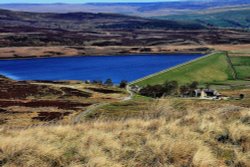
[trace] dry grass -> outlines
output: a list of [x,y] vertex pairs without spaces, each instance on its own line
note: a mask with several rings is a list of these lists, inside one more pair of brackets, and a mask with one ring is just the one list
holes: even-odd
[[[0,126],[22,127],[45,124],[51,122],[69,123],[80,113],[87,109],[92,105],[107,102],[114,102],[119,101],[124,98],[128,96],[125,91],[125,90],[113,87],[108,87],[100,85],[94,84],[87,84],[77,81],[69,81],[71,82],[53,83],[30,82],[22,87],[24,88],[13,89],[20,83],[12,82],[5,84],[1,83],[0,91],[0,95],[2,95],[0,99]],[[25,88],[27,90],[28,96],[23,98],[16,95],[13,96],[13,92],[18,92]],[[36,89],[40,91],[29,92],[29,86],[32,85],[41,86]],[[102,92],[98,92],[89,88],[99,89],[108,91],[112,90],[114,92],[108,93]],[[32,101],[37,101],[37,104],[33,105],[24,105]],[[5,106],[3,105],[5,101],[9,101],[9,104]],[[48,93],[42,93],[47,89],[49,89]],[[13,90],[6,93],[5,89]],[[74,108],[74,103],[80,105]],[[63,116],[62,117],[63,113],[70,113]],[[14,103],[11,101],[18,102],[23,102],[21,103]],[[43,86],[47,88],[39,88]],[[62,107],[66,105],[67,107]],[[14,99],[13,101],[12,96]]]
[[55,126],[30,128],[25,130],[0,130],[0,164],[7,167],[37,166],[42,167],[55,166],[60,166],[113,167],[153,167],[184,166],[205,167],[232,166],[245,167],[250,166],[250,109],[226,104],[220,106],[211,102],[202,101],[190,102],[177,100],[163,99],[150,104],[148,111],[139,118],[131,118],[123,120],[100,120],[90,121],[77,125]]
[[[132,48],[136,47],[140,48],[142,46],[107,46],[103,47],[87,46],[83,47],[57,46],[49,46],[45,47],[0,47],[0,59],[13,58],[21,58],[44,57],[64,57],[65,55],[69,56],[90,55],[115,55],[123,53],[128,53],[126,54],[135,53],[144,53],[139,50],[135,51]],[[194,53],[201,52],[200,49],[203,48],[207,48],[215,50],[223,50],[233,52],[231,53],[238,52],[249,52],[250,44],[241,44],[237,45],[233,44],[215,45],[210,45],[184,44],[186,45],[180,44],[167,44],[169,45],[164,45],[150,46],[151,52],[149,53]],[[247,54],[244,56],[250,56]]]

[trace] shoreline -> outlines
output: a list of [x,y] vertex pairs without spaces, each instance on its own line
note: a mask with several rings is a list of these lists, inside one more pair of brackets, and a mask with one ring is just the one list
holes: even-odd
[[94,47],[87,47],[81,46],[83,47],[65,46],[52,46],[30,47],[32,46],[26,47],[0,47],[0,60],[6,60],[25,59],[48,58],[74,57],[95,56],[122,56],[127,55],[125,56],[133,55],[162,54],[208,54],[214,51],[228,51],[237,50],[241,51],[250,48],[250,44],[243,45],[233,45],[235,46],[229,45],[175,45],[153,46],[145,46],[143,49],[139,46],[130,47],[132,46],[116,46]]
[[175,55],[199,55],[197,54],[203,55],[210,54],[208,53],[196,52],[184,53],[180,52],[166,53],[158,53],[153,52],[149,53],[129,53],[117,54],[101,55],[72,55],[66,56],[68,55],[63,56],[59,56],[43,57],[24,57],[14,58],[12,57],[0,58],[0,62],[2,60],[20,60],[37,59],[42,59],[59,58],[65,58],[82,57],[106,57],[127,56],[142,56],[153,55],[151,56],[158,55],[166,56]]
[[[49,60],[55,61],[59,60],[58,61],[62,60],[67,62],[72,60],[74,61],[78,61],[85,60],[85,58],[93,58],[93,60],[97,60],[101,59],[102,60],[106,60],[106,57],[111,57],[110,60],[117,58],[119,59],[119,57],[126,60],[129,59],[138,58],[142,60],[147,57],[147,59],[151,59],[151,57],[162,58],[165,60],[169,60],[169,57],[174,57],[174,59],[178,60],[180,56],[181,57],[183,58],[190,59],[187,57],[202,57],[206,54],[196,53],[167,53],[169,54],[163,53],[158,54],[156,53],[145,53],[135,54],[129,53],[131,54],[113,55],[106,55],[100,56],[102,55],[96,56],[78,56],[74,57],[74,56],[63,57],[39,58],[38,59],[45,59],[44,61],[51,61]],[[2,72],[0,69],[0,74],[9,78],[16,81],[26,81],[28,80],[21,77],[22,76],[15,75],[3,70]],[[35,60],[38,58],[24,58],[20,59],[5,59],[1,61],[4,63],[4,60],[6,60],[6,63],[11,62],[22,62],[21,60],[33,61],[34,62],[38,61],[39,60]],[[57,79],[53,78],[49,79],[50,80],[46,79],[45,80],[40,78],[41,79],[36,79],[36,81],[42,81],[40,82],[49,81],[72,81],[72,79],[61,79],[63,78]],[[129,82],[133,82],[133,81],[138,79],[141,77],[137,77],[129,81]],[[85,81],[87,80],[86,78],[82,79],[78,81]],[[28,79],[30,81],[35,81],[33,77],[33,79]],[[117,80],[116,84],[120,84]],[[76,81],[75,77],[73,80]]]
[[199,54],[206,54],[210,53],[214,51],[228,51],[230,52],[237,51],[241,52],[245,51],[250,52],[250,44],[229,45],[224,44],[218,45],[208,45],[165,45],[147,46],[143,47],[139,46],[107,46],[103,47],[85,46],[49,46],[33,47],[29,46],[25,47],[0,47],[0,60],[10,60],[36,58],[50,58],[71,57],[75,57],[80,56],[78,57],[91,56],[113,56],[134,55],[157,54]]
[[[0,48],[0,60],[10,60],[35,58],[50,58],[73,57],[96,56],[122,56],[127,55],[125,56],[133,55],[162,54],[206,54],[212,51],[208,47],[203,50],[198,50],[205,47],[201,46],[186,46],[183,48],[175,49],[175,47],[169,46],[163,46],[145,47],[146,51],[133,50],[141,47],[116,46],[98,47],[87,47],[79,48],[68,46],[55,46],[51,47],[6,47]],[[172,48],[173,49],[169,49],[169,47]],[[50,53],[49,55],[46,53]],[[60,55],[59,53],[60,50]]]

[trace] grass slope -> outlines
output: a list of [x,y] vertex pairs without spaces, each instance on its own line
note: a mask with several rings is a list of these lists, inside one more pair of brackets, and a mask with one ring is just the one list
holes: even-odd
[[0,129],[0,166],[12,167],[19,166],[32,167],[36,166],[43,167],[59,167],[63,166],[72,167],[158,167],[177,166],[207,167],[230,166],[250,166],[250,133],[249,120],[250,116],[249,109],[229,104],[225,104],[209,101],[189,101],[170,100],[166,99],[150,103],[145,115],[141,114],[138,118],[115,120],[98,120],[88,121],[78,125],[50,126],[31,128],[25,130],[15,129],[10,130]]
[[201,83],[206,83],[220,81],[225,81],[232,78],[231,71],[226,59],[226,56],[222,53],[217,53],[215,54],[192,62],[178,68],[173,69],[152,77],[138,82],[133,84],[135,84],[141,86],[150,85],[161,84],[165,82],[167,80],[175,80],[179,82],[181,84],[189,83],[195,81],[197,81]]

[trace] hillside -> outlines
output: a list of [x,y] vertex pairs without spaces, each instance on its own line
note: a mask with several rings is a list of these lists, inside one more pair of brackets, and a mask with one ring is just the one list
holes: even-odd
[[140,3],[98,3],[76,4],[65,4],[61,3],[51,4],[28,4],[30,3],[22,4],[0,4],[0,8],[5,9],[20,11],[39,12],[43,13],[50,12],[62,13],[75,12],[83,12],[106,13],[116,13],[130,15],[151,16],[168,14],[181,13],[189,11],[197,11],[209,9],[214,8],[221,8],[231,6],[240,6],[249,5],[250,3],[248,0],[223,0],[219,1],[215,0],[204,0],[202,1],[184,1],[162,2]]
[[249,108],[238,105],[233,101],[226,102],[194,100],[163,99],[145,104],[147,109],[138,112],[139,116],[131,118],[124,117],[120,117],[116,120],[111,116],[106,119],[100,119],[89,121],[76,125],[60,125],[42,126],[24,129],[8,129],[0,128],[0,164],[4,166],[27,166],[52,167],[69,166],[74,167],[81,166],[112,167],[128,167],[135,166],[152,167],[175,166],[209,167],[228,166],[234,166],[245,167],[250,166],[249,155],[250,147]]
[[[135,53],[165,53],[182,52],[187,53],[192,52],[207,52],[211,50],[207,45],[213,45],[224,44],[228,45],[237,44],[250,44],[249,36],[250,32],[238,30],[228,30],[212,28],[208,28],[200,24],[175,21],[166,21],[121,15],[117,14],[71,13],[55,14],[57,13],[40,13],[18,12],[4,10],[0,10],[0,57],[6,58],[37,57],[63,56],[68,55],[97,55],[112,54]],[[175,46],[180,46],[179,49],[175,49]],[[189,49],[183,46],[191,46]]]
[[219,81],[225,81],[229,79],[232,79],[232,72],[228,63],[226,57],[223,53],[217,53],[219,54],[215,54],[208,57],[202,58],[196,61],[191,62],[179,67],[175,68],[171,70],[167,70],[166,72],[162,72],[151,77],[146,78],[132,83],[138,85],[142,86],[149,85],[162,84],[167,80],[173,80],[177,81],[181,84],[192,83],[190,82],[197,81],[201,83],[209,83]]
[[33,27],[43,29],[60,29],[70,31],[81,31],[89,29],[100,29],[104,28],[105,29],[109,28],[118,29],[173,29],[177,30],[182,29],[204,29],[204,26],[197,24],[192,24],[180,22],[172,21],[163,21],[148,19],[137,17],[128,16],[116,14],[104,14],[100,13],[96,14],[92,13],[82,13],[84,12],[76,13],[57,14],[55,13],[41,13],[17,12],[5,10],[0,10],[0,19],[1,27],[12,26],[17,26],[15,25],[26,27]]
[[171,15],[154,17],[155,18],[166,20],[184,21],[189,22],[197,23],[201,24],[205,26],[219,27],[226,28],[245,28],[249,29],[250,27],[250,8],[228,8],[230,9],[226,9],[208,10],[208,11],[190,14]]
[[[95,46],[107,46],[111,45],[130,46],[142,45],[148,42],[152,43],[156,43],[159,41],[165,40],[166,35],[159,38],[159,35],[168,30],[182,31],[189,30],[202,30],[206,28],[198,24],[193,24],[171,21],[164,21],[148,19],[138,17],[134,17],[115,14],[109,14],[77,13],[58,14],[46,13],[15,12],[6,10],[0,10],[0,34],[1,32],[0,43],[0,47],[29,46],[56,46],[61,45],[72,46],[79,45],[84,46],[88,45]],[[168,37],[167,40],[172,41],[174,37]],[[148,36],[144,36],[147,32]]]
[[[95,84],[84,84],[83,82],[75,81],[61,81],[56,82],[50,81],[15,81],[7,78],[0,75],[0,129],[5,126],[18,127],[27,127],[31,125],[41,125],[57,122],[63,123],[64,122],[73,123],[72,119],[93,105],[101,103],[119,101],[127,96],[123,89],[111,88]],[[0,154],[0,167],[1,165],[1,152]]]

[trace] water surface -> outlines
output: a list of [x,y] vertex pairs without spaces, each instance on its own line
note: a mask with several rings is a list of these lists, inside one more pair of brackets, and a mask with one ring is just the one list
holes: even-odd
[[100,80],[104,81],[110,77],[113,81],[113,82],[118,83],[122,80],[132,81],[143,77],[180,64],[184,63],[202,56],[201,54],[149,54],[145,55],[134,55],[112,56],[93,56],[75,57],[53,58],[31,59],[5,60],[0,60],[0,74],[4,75],[13,79],[20,80]]

